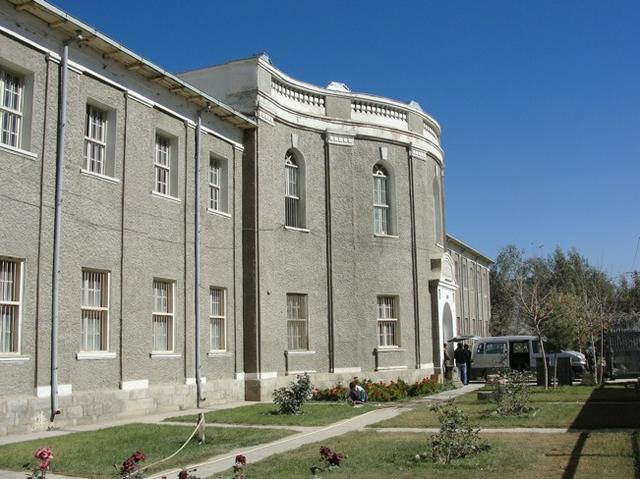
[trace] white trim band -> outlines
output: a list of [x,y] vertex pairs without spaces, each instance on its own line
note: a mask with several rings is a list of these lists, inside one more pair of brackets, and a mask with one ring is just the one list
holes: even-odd
[[[36,387],[36,396],[39,398],[51,397],[51,386],[49,385],[47,386],[40,386]],[[58,396],[68,396],[72,395],[72,384],[58,384]]]
[[277,372],[263,372],[259,373],[245,373],[244,379],[247,380],[253,380],[270,379],[275,378],[279,375],[278,374]]
[[140,390],[149,388],[149,383],[148,379],[143,379],[139,380],[122,381],[120,385],[120,389],[124,391]]
[[334,368],[333,373],[337,374],[356,373],[361,373],[362,371],[361,367],[344,367],[340,368]]
[[[192,377],[189,377],[185,378],[185,385],[196,385],[196,378]],[[206,377],[201,377],[200,380],[201,384],[206,384],[207,382]]]

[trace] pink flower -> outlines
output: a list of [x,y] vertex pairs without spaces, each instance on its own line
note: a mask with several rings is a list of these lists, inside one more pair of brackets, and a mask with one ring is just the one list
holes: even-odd
[[136,463],[145,461],[145,456],[142,452],[138,451],[137,451],[131,456],[130,460],[131,459]]
[[136,470],[136,466],[132,458],[129,458],[123,462],[122,466],[122,470],[125,474],[129,474],[134,472]]
[[181,470],[178,475],[178,479],[188,479],[188,471],[186,470]]
[[246,462],[246,457],[243,455],[237,455],[235,459],[235,463],[237,464],[246,465],[247,461]]
[[52,449],[49,447],[38,448],[34,455],[37,458],[43,460],[41,461],[49,460],[49,461],[54,458],[53,457]]

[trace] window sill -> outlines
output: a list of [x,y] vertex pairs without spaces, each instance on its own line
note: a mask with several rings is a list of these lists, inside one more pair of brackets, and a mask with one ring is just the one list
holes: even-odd
[[379,346],[376,348],[376,352],[380,353],[391,352],[405,352],[406,350],[405,348],[401,348],[398,346]]
[[316,354],[316,351],[310,350],[286,350],[285,353],[287,356],[304,355],[312,355]]
[[231,218],[231,214],[221,211],[208,208],[207,211],[209,213],[213,215],[221,216],[227,218]]
[[92,172],[81,167],[80,171],[81,175],[94,178],[97,179],[110,183],[115,184],[119,184],[120,180],[117,178],[115,178],[104,175],[98,173]]
[[231,352],[227,351],[219,350],[221,351],[210,351],[207,353],[207,357],[230,357],[232,356]]
[[394,235],[382,234],[374,233],[374,237],[383,238],[395,239],[399,239],[399,237],[398,235]]
[[151,352],[150,354],[150,358],[153,359],[178,359],[182,357],[182,355],[178,353],[166,352]]
[[302,228],[287,226],[285,224],[284,229],[286,230],[295,231],[303,233],[310,233],[310,230],[306,228]]
[[75,355],[77,360],[95,360],[114,359],[118,356],[115,352],[103,351],[88,351],[86,352],[79,352]]
[[173,196],[160,193],[155,191],[151,191],[151,195],[161,198],[178,203],[181,203],[181,199]]
[[13,154],[32,160],[38,160],[38,155],[29,151],[3,144],[0,144],[0,150]]
[[21,362],[30,360],[30,356],[22,356],[18,354],[14,355],[0,355],[0,362]]

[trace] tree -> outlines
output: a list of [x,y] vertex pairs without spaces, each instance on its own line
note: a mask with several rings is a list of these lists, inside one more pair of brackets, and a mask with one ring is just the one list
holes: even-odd
[[517,290],[515,281],[518,267],[523,261],[523,253],[512,245],[508,245],[501,250],[497,256],[490,273],[491,303],[491,313],[490,334],[497,336],[518,333],[518,326],[519,318],[518,311]]
[[521,262],[518,266],[516,280],[520,302],[520,309],[524,321],[533,331],[539,341],[544,369],[545,389],[548,388],[549,373],[544,345],[545,328],[552,317],[551,303],[550,298],[553,292],[550,270],[546,262],[540,258],[531,258]]

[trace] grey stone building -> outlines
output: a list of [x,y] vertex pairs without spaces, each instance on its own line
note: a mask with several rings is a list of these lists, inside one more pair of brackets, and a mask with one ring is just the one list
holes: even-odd
[[462,241],[447,233],[447,249],[453,261],[455,282],[457,287],[455,293],[455,310],[451,311],[451,320],[452,328],[455,327],[455,335],[489,336],[489,322],[491,317],[490,298],[490,267],[494,261]]
[[416,378],[439,372],[442,340],[464,329],[464,321],[447,329],[443,322],[460,302],[455,258],[467,251],[445,234],[442,178],[444,163],[439,124],[416,104],[352,92],[340,82],[321,88],[293,79],[273,66],[265,55],[174,76],[42,0],[0,0],[0,400],[0,435],[45,427],[50,419],[70,423],[210,404],[213,400],[268,399],[273,389],[301,372],[310,372],[316,385],[327,385],[353,377]]

